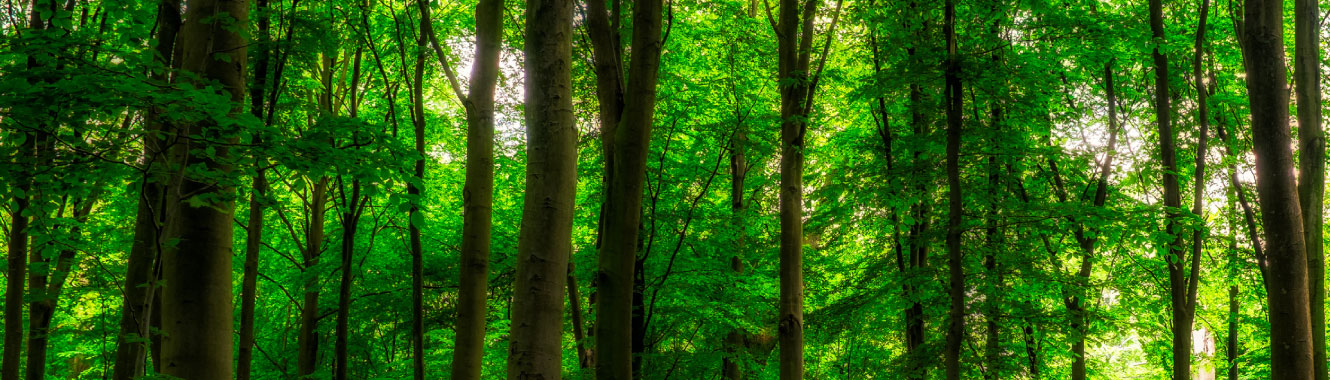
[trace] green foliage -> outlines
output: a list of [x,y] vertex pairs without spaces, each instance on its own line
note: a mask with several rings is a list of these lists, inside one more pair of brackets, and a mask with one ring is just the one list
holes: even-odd
[[[31,273],[55,276],[62,253],[74,253],[63,294],[29,291],[23,302],[56,301],[48,362],[48,378],[107,378],[113,365],[125,268],[144,185],[173,183],[182,175],[233,191],[177,195],[194,207],[237,201],[235,279],[238,300],[251,182],[262,167],[271,188],[260,200],[266,222],[259,262],[254,379],[293,378],[304,283],[317,279],[321,368],[331,366],[339,281],[343,218],[327,217],[321,259],[307,264],[314,188],[327,185],[332,214],[362,210],[355,238],[349,336],[351,378],[408,379],[412,372],[409,225],[423,231],[427,378],[442,378],[452,360],[467,140],[465,112],[432,48],[419,52],[416,2],[271,1],[272,41],[251,41],[247,75],[276,86],[261,90],[273,116],[254,117],[211,82],[161,64],[155,52],[156,3],[126,0],[68,2],[72,9],[39,14],[53,26],[41,31],[20,28],[27,15],[11,6],[0,15],[0,134],[0,191],[10,212],[19,199],[33,202],[20,216],[33,218]],[[1211,135],[1207,175],[1196,176],[1195,88],[1189,73],[1196,20],[1191,2],[1171,2],[1166,9],[1168,39],[1150,39],[1143,1],[961,1],[958,24],[966,123],[961,162],[965,212],[963,239],[967,280],[965,378],[1070,378],[1073,341],[1086,339],[1091,379],[1164,378],[1170,370],[1168,244],[1199,229],[1204,239],[1196,326],[1216,350],[1193,354],[1198,370],[1229,366],[1223,351],[1230,317],[1238,321],[1242,378],[1268,378],[1268,320],[1262,281],[1228,172],[1249,188],[1253,169],[1244,77],[1230,2],[1213,4],[1205,67],[1213,74],[1212,123],[1229,131],[1226,141]],[[946,322],[945,206],[941,7],[931,2],[846,1],[836,34],[825,36],[833,7],[825,1],[814,41],[815,68],[829,42],[806,135],[804,268],[807,378],[821,379],[901,378],[923,372],[938,379]],[[776,379],[779,91],[794,79],[776,80],[775,38],[764,3],[744,0],[671,0],[647,171],[639,249],[646,348],[641,354],[643,378],[715,379],[725,358],[737,361],[751,379]],[[522,5],[511,1],[505,15],[495,145],[495,198],[484,378],[504,378],[526,162],[522,93]],[[574,35],[574,108],[579,127],[573,273],[588,331],[593,314],[604,163],[589,42],[580,31]],[[1149,52],[1157,46],[1171,56],[1181,182],[1205,182],[1203,215],[1162,207]],[[441,51],[466,91],[474,37],[473,0],[432,4]],[[410,88],[416,55],[425,54],[425,155],[415,153]],[[169,166],[143,152],[149,139],[175,147],[189,139],[226,143],[193,145],[167,153],[213,158],[227,165]],[[1110,151],[1105,66],[1114,67],[1120,142]],[[592,379],[594,371],[579,368],[570,320],[563,337],[565,378]],[[905,337],[908,309],[917,304],[922,309],[924,340],[911,360]],[[1103,207],[1093,205],[1101,161],[1115,157]],[[257,38],[254,27],[228,18],[204,21]],[[253,73],[257,47],[270,51],[270,72]],[[742,153],[748,164],[737,188],[731,159]],[[1183,215],[1180,230],[1165,231],[1165,210]],[[1238,286],[1239,314],[1229,315],[1229,286]],[[1086,327],[1077,329],[1071,299],[1083,305]],[[179,132],[191,125],[212,125],[203,136]],[[630,4],[625,4],[621,30],[628,41]],[[417,159],[425,160],[425,179],[411,176]],[[908,265],[910,253],[927,250],[922,264]],[[0,219],[6,239],[13,219],[7,211]],[[211,58],[235,64],[229,52],[213,52]],[[1078,239],[1093,241],[1094,253],[1086,253]],[[367,203],[355,208],[354,187]],[[92,201],[86,218],[74,213]]]

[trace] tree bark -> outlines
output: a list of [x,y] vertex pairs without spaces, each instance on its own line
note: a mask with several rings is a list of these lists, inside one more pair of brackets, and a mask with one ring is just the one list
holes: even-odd
[[960,59],[957,49],[955,25],[956,21],[955,0],[945,0],[944,22],[947,57],[945,77],[945,85],[947,128],[946,160],[949,200],[949,217],[947,239],[949,274],[949,292],[950,303],[944,360],[947,380],[958,380],[962,377],[960,363],[961,344],[964,339],[965,287],[963,260],[961,245],[963,218],[963,198],[960,177],[959,157],[963,124],[962,115],[962,93],[960,75]]
[[[1183,249],[1184,240],[1184,228],[1181,222],[1181,195],[1177,172],[1175,135],[1171,123],[1169,60],[1161,47],[1155,46],[1152,51],[1155,76],[1155,113],[1158,130],[1164,204],[1166,217],[1166,232],[1172,236],[1168,241],[1166,261],[1169,275],[1172,328],[1172,380],[1186,380],[1190,378],[1191,325],[1186,298],[1188,280],[1184,265],[1186,253]],[[1166,38],[1163,21],[1162,0],[1149,0],[1150,23],[1153,41],[1161,45]]]
[[1319,7],[1316,0],[1295,0],[1294,5],[1295,52],[1294,77],[1297,109],[1298,129],[1299,178],[1298,187],[1307,260],[1307,273],[1311,324],[1314,380],[1327,380],[1325,293],[1325,261],[1324,257],[1323,216],[1325,185],[1325,139],[1321,121],[1320,64],[1321,60]]
[[[929,235],[931,198],[928,187],[929,179],[913,178],[915,194],[919,201],[910,208],[915,222],[910,229],[908,239],[908,259],[898,256],[898,269],[907,277],[902,290],[905,297],[911,300],[910,306],[904,309],[906,350],[908,356],[906,377],[910,380],[922,380],[927,378],[928,364],[929,360],[921,348],[927,339],[923,303],[919,296],[919,290],[913,278],[922,274],[922,269],[927,266],[927,259],[930,242]],[[915,80],[909,84],[909,94],[910,122],[914,136],[922,138],[928,134],[928,122],[924,108],[923,86]],[[914,42],[906,48],[907,58],[912,67],[922,67],[921,60],[918,56],[918,46],[928,25],[927,21],[920,21]],[[927,167],[921,164],[923,150],[914,146],[912,153],[912,164],[916,167]],[[915,14],[919,14],[917,1],[911,1],[908,8]],[[922,75],[910,75],[919,79]],[[928,178],[932,176],[915,176]]]
[[[209,204],[196,206],[187,199],[175,199],[176,218],[168,235],[180,242],[163,255],[163,277],[167,285],[163,290],[162,313],[164,334],[161,373],[188,379],[233,379],[232,302],[231,283],[232,223],[235,202],[230,199],[234,189],[229,183],[213,183],[187,176],[178,179],[178,194],[210,195],[212,199],[201,198]],[[248,1],[230,0],[188,0],[181,32],[181,69],[221,83],[238,111],[245,92],[246,33],[249,7]],[[181,164],[198,165],[229,175],[231,168],[227,161],[228,151],[227,144],[193,140],[193,136],[208,136],[235,143],[235,137],[227,136],[212,121],[199,121],[183,127],[183,143],[178,147]],[[211,148],[217,153],[215,157],[192,155],[190,150]],[[232,27],[220,28],[213,21],[221,16],[235,21]]]
[[[999,88],[992,90],[996,95],[990,100],[990,149],[995,150],[988,154],[988,214],[985,221],[985,255],[983,259],[985,277],[989,282],[986,289],[984,314],[986,325],[986,335],[984,359],[986,365],[984,375],[985,379],[994,379],[1006,372],[1006,366],[1003,359],[1002,336],[1002,303],[1004,284],[1001,261],[997,253],[1002,245],[1003,236],[998,227],[1002,197],[1000,178],[999,153],[1002,149],[1003,109],[999,95],[1005,93],[1004,89]],[[997,16],[990,25],[990,33],[994,41],[999,43],[1003,41],[1000,29],[1002,18],[1006,16],[995,2],[991,11]],[[1004,47],[1000,46],[991,55],[992,70],[1001,75],[1000,68],[1002,64],[1001,52]],[[1001,86],[1005,86],[1005,82],[1000,80],[996,82]]]
[[1241,353],[1238,340],[1240,311],[1238,298],[1239,294],[1239,289],[1237,285],[1230,285],[1229,289],[1228,322],[1228,332],[1226,348],[1227,366],[1227,380],[1238,380],[1239,371],[1238,370],[1237,360]]
[[342,209],[340,220],[342,224],[340,273],[341,277],[339,284],[339,300],[336,321],[336,328],[334,350],[335,358],[334,379],[343,380],[347,379],[350,366],[348,352],[350,306],[351,302],[351,288],[353,284],[352,265],[354,257],[355,241],[358,223],[364,203],[368,202],[368,197],[362,197],[360,180],[352,180],[351,195],[347,196],[345,187],[340,178],[338,181],[341,201],[339,205]]
[[[241,290],[241,300],[240,327],[238,335],[237,366],[237,380],[250,380],[254,341],[254,317],[257,292],[258,262],[261,249],[264,224],[264,207],[267,202],[268,182],[266,176],[267,159],[256,152],[253,163],[255,171],[251,187]],[[270,33],[269,0],[257,0],[256,7],[258,14],[257,30],[258,35],[254,82],[250,89],[250,113],[258,120],[264,120],[265,110],[264,94],[267,86],[267,79],[270,56]],[[263,137],[260,133],[254,133],[251,143],[259,147],[263,146]]]
[[1244,18],[1243,36],[1252,122],[1253,149],[1255,154],[1257,191],[1262,211],[1268,266],[1268,300],[1270,324],[1271,376],[1278,379],[1310,379],[1314,370],[1312,349],[1306,250],[1299,199],[1292,170],[1294,166],[1290,144],[1292,140],[1288,119],[1288,99],[1284,59],[1283,2],[1274,0],[1246,0],[1243,8]]
[[[32,301],[29,306],[29,324],[26,379],[35,380],[45,379],[50,326],[62,292],[75,261],[76,249],[65,248],[60,250],[54,261],[43,257],[34,249],[30,257],[29,285]],[[71,236],[79,237],[82,229],[98,200],[97,183],[93,188],[93,193],[72,206],[74,210],[71,218],[77,223],[71,227],[68,232]]]
[[561,352],[562,322],[567,267],[570,253],[574,202],[576,187],[576,145],[577,131],[571,104],[572,94],[571,85],[573,5],[572,0],[532,0],[525,3],[525,89],[527,137],[527,169],[522,221],[519,236],[515,293],[511,310],[512,316],[507,373],[510,380],[557,380],[561,378]]
[[297,336],[297,376],[306,376],[313,375],[317,368],[320,337],[318,330],[319,312],[319,298],[320,290],[318,264],[322,252],[325,234],[324,225],[326,220],[327,178],[316,178],[311,190],[311,199],[308,211],[308,227],[306,233],[305,250],[302,255],[303,263],[303,303],[300,316],[300,329]]
[[[122,286],[124,290],[115,361],[112,378],[116,380],[130,380],[145,373],[150,337],[154,335],[150,331],[153,306],[161,301],[156,296],[160,288],[157,283],[159,275],[157,271],[162,241],[160,237],[166,222],[166,185],[169,180],[165,168],[166,141],[162,137],[169,134],[170,125],[159,119],[157,107],[149,107],[144,114],[145,132],[143,139],[143,154],[144,174],[141,180],[134,230],[134,238],[128,258],[125,281]],[[173,60],[181,20],[179,0],[161,0],[158,6],[155,61],[163,67],[152,74],[152,80],[164,83],[169,80],[168,67],[177,67],[180,62]]]
[[[14,184],[17,191],[13,198],[14,204],[10,212],[10,228],[8,248],[4,320],[4,345],[0,349],[0,380],[15,380],[19,379],[20,359],[24,336],[23,325],[24,279],[27,278],[27,256],[29,240],[29,216],[24,214],[31,204],[32,190],[32,174],[40,163],[37,157],[37,133],[25,132],[23,142],[18,148],[14,163],[19,169]],[[53,17],[58,4],[55,0],[41,1],[33,0],[29,16],[28,30],[36,32],[46,29],[48,23],[41,16],[43,4],[52,14],[48,17]],[[41,66],[36,57],[28,57],[27,67],[31,69]],[[30,85],[39,79],[32,77],[29,81]]]
[[[502,35],[503,0],[481,0],[476,7],[476,46],[468,97],[463,100],[467,118],[467,153],[465,181],[463,192],[463,223],[458,311],[452,371],[452,378],[462,380],[478,380],[481,374],[487,310],[488,281],[494,184],[494,100]],[[570,282],[570,289],[575,293],[575,283]],[[580,330],[580,321],[575,321],[575,329]],[[422,379],[424,375],[422,367],[417,379]],[[579,357],[583,355],[579,342]],[[571,297],[572,302],[577,303],[576,297]],[[574,303],[574,311],[580,309]]]
[[584,326],[584,321],[582,305],[580,302],[581,297],[576,277],[574,264],[570,261],[568,268],[568,273],[566,277],[570,309],[570,323],[572,323],[575,346],[578,356],[578,362],[579,368],[590,368],[592,365],[590,348],[585,345],[587,338]]
[[633,326],[634,301],[641,298],[640,290],[635,291],[635,272],[639,264],[637,253],[643,187],[655,107],[657,75],[660,60],[663,2],[659,0],[635,2],[632,15],[634,26],[622,112],[615,128],[607,162],[609,176],[605,203],[602,242],[600,249],[597,282],[600,298],[597,311],[597,348],[596,375],[601,380],[628,380],[634,378],[635,354],[642,350],[642,344],[633,345],[635,338],[641,336],[640,326]]
[[779,372],[781,380],[796,380],[804,377],[803,344],[803,295],[804,291],[802,265],[803,225],[803,156],[808,110],[806,105],[811,96],[811,79],[808,73],[814,34],[813,25],[820,0],[803,0],[801,16],[800,0],[781,0],[777,25],[778,73],[781,82],[793,82],[780,85],[781,109],[781,137],[779,211],[780,226],[778,327],[779,361]]
[[[423,288],[424,284],[423,251],[421,239],[421,230],[425,218],[420,212],[419,206],[423,199],[420,192],[424,186],[425,166],[425,123],[423,91],[423,75],[427,53],[426,46],[431,28],[428,12],[428,0],[420,0],[418,4],[422,17],[420,27],[420,35],[417,40],[415,63],[413,77],[410,84],[412,109],[411,113],[414,136],[414,148],[417,155],[413,167],[413,180],[407,182],[407,192],[410,205],[408,212],[408,228],[411,260],[412,296],[412,312],[411,341],[413,356],[413,375],[416,380],[422,380],[425,373],[424,342],[424,325]],[[344,368],[338,368],[341,373],[339,380],[344,379]]]

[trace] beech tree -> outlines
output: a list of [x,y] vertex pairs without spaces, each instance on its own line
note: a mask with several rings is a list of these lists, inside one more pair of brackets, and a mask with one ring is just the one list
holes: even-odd
[[1056,2],[835,0],[505,1],[406,2],[271,0],[37,1],[0,5],[0,224],[5,292],[0,378],[331,378],[904,379],[1324,378],[1323,156],[1316,3],[1295,0],[1287,18],[1280,2],[1070,0]]

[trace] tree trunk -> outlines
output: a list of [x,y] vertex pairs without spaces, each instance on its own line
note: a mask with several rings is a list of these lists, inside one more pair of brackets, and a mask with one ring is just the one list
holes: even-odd
[[1238,380],[1238,369],[1237,360],[1241,353],[1238,340],[1240,311],[1238,298],[1239,294],[1239,289],[1237,285],[1230,285],[1229,289],[1228,322],[1228,332],[1226,348],[1227,366],[1227,380]]
[[327,190],[327,178],[318,178],[311,189],[311,199],[308,211],[309,226],[306,232],[305,250],[302,256],[303,262],[303,304],[300,317],[300,329],[297,336],[297,376],[306,376],[313,375],[318,364],[320,336],[318,331],[320,290],[318,264],[322,252],[325,234],[324,225],[326,218]]
[[[1172,380],[1186,380],[1190,379],[1191,324],[1186,299],[1188,281],[1184,265],[1186,253],[1182,248],[1184,243],[1184,229],[1180,220],[1181,196],[1177,172],[1175,135],[1171,123],[1169,62],[1162,48],[1156,46],[1152,53],[1155,76],[1155,112],[1158,129],[1160,158],[1162,169],[1163,196],[1166,218],[1166,231],[1174,237],[1168,242],[1166,261],[1169,275],[1172,328]],[[1152,38],[1157,41],[1166,40],[1161,0],[1150,0],[1149,7]]]
[[[24,336],[22,315],[24,298],[24,284],[23,279],[27,278],[27,256],[29,240],[29,216],[24,214],[31,204],[32,174],[40,163],[37,157],[37,137],[34,133],[26,132],[13,163],[20,168],[14,182],[17,191],[14,197],[14,205],[11,209],[8,248],[4,320],[4,345],[0,349],[0,380],[17,380],[19,376],[20,359]],[[47,23],[41,16],[42,11],[41,6],[46,5],[52,14],[47,17],[53,17],[58,3],[53,0],[43,1],[33,0],[29,16],[29,30],[36,32],[46,29]],[[41,66],[35,56],[27,59],[27,67],[31,69]],[[39,79],[34,77],[29,79],[30,84]]]
[[525,88],[527,139],[527,169],[522,221],[519,235],[515,293],[511,309],[512,317],[507,371],[509,379],[518,380],[536,379],[557,380],[561,378],[561,352],[562,322],[567,267],[570,253],[574,202],[576,189],[576,145],[577,131],[572,111],[571,50],[573,2],[569,0],[531,0],[526,3],[525,44]]
[[353,284],[352,268],[355,246],[355,239],[362,203],[369,201],[361,198],[361,185],[359,180],[352,180],[351,196],[347,197],[340,178],[338,190],[341,191],[341,211],[342,234],[339,291],[339,300],[336,321],[336,330],[334,350],[336,360],[334,378],[338,380],[343,380],[347,379],[349,367],[348,347],[349,331],[349,317],[351,298],[351,288]]
[[960,77],[960,59],[957,49],[955,25],[956,21],[954,0],[946,0],[944,22],[947,56],[946,70],[945,74],[947,131],[946,160],[949,200],[949,216],[947,240],[949,271],[949,293],[950,303],[944,360],[947,380],[958,380],[962,377],[960,363],[961,344],[964,339],[965,285],[963,262],[961,247],[963,216],[963,198],[960,177],[959,157],[963,124],[962,115],[962,94]]
[[805,120],[808,114],[807,101],[811,98],[809,69],[813,36],[813,21],[816,17],[819,0],[803,0],[802,14],[799,0],[781,0],[777,27],[779,75],[780,81],[792,81],[793,85],[780,85],[781,109],[781,138],[779,212],[780,223],[778,328],[779,360],[779,373],[782,380],[802,379],[804,375],[803,340],[804,333],[802,251],[803,239],[803,150],[807,128]]
[[[1000,259],[996,254],[1002,245],[1000,241],[1003,237],[998,229],[1002,197],[999,170],[999,152],[1003,149],[1001,140],[1003,124],[1003,112],[1000,95],[1006,92],[1003,88],[992,90],[996,95],[990,101],[990,148],[995,150],[988,155],[988,180],[989,192],[988,212],[985,223],[985,254],[983,261],[985,276],[988,281],[985,298],[986,337],[984,359],[986,365],[984,375],[986,379],[994,379],[1005,373],[1006,368],[1002,355],[1003,350],[1001,342],[1002,332],[1001,306],[1003,297],[1004,281]],[[990,27],[991,38],[1001,43],[1000,24],[1003,16],[992,20]],[[1002,47],[991,54],[992,70],[1000,74]],[[996,2],[991,10],[995,15],[1004,15]],[[1005,81],[998,80],[998,85],[1005,86]]]
[[[1200,269],[1200,259],[1204,249],[1204,237],[1205,227],[1203,223],[1192,227],[1192,245],[1190,255],[1186,260],[1179,254],[1173,263],[1169,265],[1173,303],[1174,369],[1173,380],[1183,380],[1190,379],[1190,368],[1192,328],[1195,318],[1196,299],[1199,285]],[[1193,186],[1192,215],[1203,222],[1204,204],[1206,157],[1208,142],[1209,114],[1206,88],[1202,68],[1209,4],[1209,0],[1202,0],[1195,41],[1193,63],[1193,78],[1197,94],[1198,143],[1196,148],[1195,167],[1193,174]],[[1183,264],[1190,260],[1190,269],[1184,269]],[[1172,135],[1168,135],[1167,139],[1172,140]]]
[[[746,227],[744,215],[745,208],[744,191],[747,171],[749,170],[747,159],[747,135],[743,117],[736,104],[735,114],[737,121],[736,129],[731,140],[730,155],[731,187],[730,192],[732,221],[732,226],[737,237],[734,254],[730,259],[731,269],[736,279],[744,274],[745,231]],[[749,334],[739,329],[733,329],[727,333],[722,342],[724,355],[722,359],[722,378],[728,380],[741,380],[745,378],[741,351],[744,339]]]
[[592,366],[590,349],[585,344],[587,338],[584,323],[583,310],[580,301],[581,298],[576,277],[574,264],[570,261],[568,268],[568,273],[566,277],[570,309],[569,313],[573,330],[576,350],[578,355],[578,362],[579,368],[588,368]]
[[640,304],[640,290],[635,291],[635,271],[639,264],[637,253],[643,186],[655,106],[657,75],[659,64],[663,2],[659,0],[648,0],[634,4],[633,16],[632,51],[629,61],[622,113],[614,131],[608,164],[609,174],[604,213],[604,221],[597,282],[600,299],[597,317],[597,378],[604,380],[628,380],[634,378],[635,353],[642,350],[643,344],[633,345],[635,337],[640,338],[642,331],[635,331],[633,324],[634,304]]
[[[198,178],[185,176],[179,179],[179,194],[212,195],[211,204],[195,206],[189,199],[174,199],[177,219],[171,225],[170,237],[180,242],[163,255],[163,277],[167,285],[163,290],[162,311],[164,336],[161,368],[163,374],[190,379],[231,379],[233,359],[231,271],[233,202],[230,198],[235,189],[228,184],[206,182]],[[244,99],[246,50],[245,31],[248,26],[249,2],[236,0],[188,0],[181,32],[182,58],[181,66],[184,71],[201,74],[203,78],[219,82],[237,105]],[[229,174],[227,141],[234,143],[235,137],[224,136],[212,121],[199,121],[183,127],[180,149],[181,164],[205,166],[211,170]],[[236,20],[233,28],[217,28],[210,22],[220,17]],[[210,148],[216,151],[216,157],[191,155],[190,150]],[[201,135],[224,139],[222,143],[192,140]]]
[[1267,245],[1266,252],[1268,263],[1268,300],[1270,324],[1271,376],[1277,379],[1310,379],[1314,370],[1311,337],[1311,323],[1308,303],[1307,264],[1299,199],[1292,170],[1294,166],[1290,144],[1292,140],[1288,119],[1288,98],[1284,60],[1283,2],[1274,0],[1245,0],[1243,36],[1252,122],[1253,149],[1256,157],[1256,181]]
[[[476,47],[468,97],[463,100],[467,117],[467,153],[465,181],[463,192],[463,227],[461,247],[460,285],[458,303],[458,312],[452,371],[452,378],[460,380],[478,380],[481,374],[487,310],[488,281],[494,184],[494,100],[502,35],[503,0],[483,0],[476,6]],[[570,282],[570,289],[575,293],[576,282]],[[422,365],[417,380],[424,377]],[[580,330],[580,321],[575,321],[575,329]],[[579,343],[579,357],[584,356]],[[574,312],[580,309],[574,304]],[[572,302],[578,302],[574,296]]]
[[[423,284],[424,278],[423,249],[421,241],[421,228],[425,218],[420,213],[419,205],[422,201],[421,190],[424,185],[425,165],[425,122],[423,92],[423,74],[427,52],[426,47],[428,36],[423,33],[430,27],[428,17],[423,17],[421,21],[421,34],[417,40],[416,57],[413,78],[410,84],[412,108],[411,112],[414,135],[414,145],[417,156],[413,166],[413,181],[408,181],[407,192],[410,205],[408,212],[408,227],[411,259],[412,297],[412,312],[411,341],[413,356],[413,375],[416,380],[421,380],[425,374],[424,359],[424,329]],[[428,0],[420,0],[418,4],[423,16],[428,16]],[[345,368],[338,367],[338,380],[345,379]],[[339,360],[345,360],[344,355],[339,353]]]
[[[907,279],[902,287],[903,295],[912,302],[904,311],[907,360],[906,378],[910,380],[926,380],[930,361],[921,348],[927,339],[922,300],[918,297],[919,291],[910,279],[922,274],[922,269],[927,266],[927,256],[930,243],[929,235],[930,204],[929,179],[914,178],[915,194],[919,202],[911,207],[915,224],[911,226],[908,239],[909,260],[898,257],[898,266]],[[921,138],[928,134],[928,122],[925,118],[927,114],[924,109],[923,87],[917,82],[910,82],[909,93],[910,122],[914,136]],[[912,67],[921,67],[917,44],[928,25],[926,21],[921,21],[916,39],[906,49],[908,59]],[[912,164],[921,168],[923,150],[915,147],[912,153]],[[912,0],[908,5],[913,14],[918,14],[918,3]],[[919,79],[922,75],[910,75]]]
[[[166,222],[166,184],[170,181],[165,169],[166,142],[162,137],[169,135],[172,127],[158,118],[159,109],[150,106],[145,112],[143,146],[144,176],[141,180],[134,230],[134,238],[128,258],[125,281],[122,286],[124,292],[114,368],[112,378],[116,380],[129,380],[145,374],[149,345],[159,334],[151,333],[152,319],[159,316],[160,310],[153,311],[160,302],[158,281],[162,233]],[[155,61],[165,67],[178,67],[179,62],[173,59],[181,20],[179,0],[161,0],[158,6]],[[169,81],[168,71],[153,72],[152,80],[162,83]],[[158,359],[159,345],[153,349],[154,359]],[[155,366],[160,360],[154,360]]]
[[1325,270],[1323,224],[1323,213],[1325,186],[1325,140],[1321,117],[1320,70],[1320,18],[1317,0],[1295,0],[1294,5],[1295,57],[1294,77],[1297,109],[1298,129],[1299,179],[1298,188],[1308,266],[1307,273],[1311,324],[1314,380],[1327,380],[1325,331],[1326,327],[1325,302]]
[[[258,261],[261,249],[264,224],[264,207],[267,202],[268,182],[266,176],[267,159],[256,154],[253,158],[255,172],[251,188],[248,222],[246,228],[246,242],[241,289],[241,297],[240,329],[238,334],[237,367],[237,380],[249,380],[251,376],[251,368],[255,341],[254,330],[254,319],[258,271]],[[258,35],[254,82],[250,89],[250,112],[257,120],[264,120],[265,111],[264,102],[270,56],[270,49],[267,44],[270,40],[270,24],[268,0],[257,0],[256,7],[259,19],[257,23]],[[256,146],[263,146],[263,139],[261,134],[256,133],[250,142]]]
[[[1112,164],[1116,154],[1116,147],[1119,130],[1117,119],[1117,100],[1114,79],[1114,61],[1110,60],[1104,67],[1105,88],[1110,132],[1106,156],[1099,169],[1098,180],[1092,206],[1101,209],[1106,203],[1109,180],[1113,168]],[[1087,376],[1087,359],[1085,349],[1086,336],[1088,332],[1088,322],[1082,302],[1082,297],[1079,290],[1065,301],[1071,316],[1073,361],[1072,380],[1085,380]],[[1088,286],[1093,268],[1093,260],[1096,251],[1097,237],[1092,238],[1085,233],[1084,224],[1077,226],[1076,237],[1082,252],[1082,259],[1078,277],[1081,286]]]

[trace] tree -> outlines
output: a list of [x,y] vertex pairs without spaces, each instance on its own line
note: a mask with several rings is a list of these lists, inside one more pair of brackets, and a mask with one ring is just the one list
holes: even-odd
[[1268,299],[1270,324],[1271,378],[1312,378],[1313,364],[1306,253],[1302,228],[1302,219],[1295,179],[1292,174],[1291,132],[1288,123],[1288,99],[1284,58],[1282,1],[1248,0],[1244,4],[1242,37],[1247,73],[1247,85],[1251,110],[1251,129],[1256,162],[1257,192],[1262,210],[1261,217],[1265,230],[1266,252],[1268,263]]
[[[251,378],[254,344],[254,315],[257,298],[258,262],[262,247],[264,220],[264,206],[268,201],[267,159],[256,153],[253,158],[254,173],[251,188],[248,219],[246,227],[246,239],[241,290],[241,318],[238,336],[237,364],[236,375],[238,380],[247,380]],[[265,96],[271,51],[268,45],[271,39],[270,30],[269,0],[257,0],[256,5],[258,16],[257,28],[258,34],[253,84],[249,90],[251,115],[257,120],[265,120]],[[254,134],[250,141],[255,145],[261,146],[264,140],[261,134]]]
[[[499,72],[499,59],[502,35],[503,0],[482,0],[477,5],[475,13],[476,25],[476,44],[468,95],[457,94],[465,108],[467,120],[466,148],[467,152],[466,175],[463,191],[463,227],[461,249],[463,257],[459,275],[460,281],[456,335],[451,373],[453,379],[479,379],[481,375],[487,309],[488,284],[494,192],[494,156],[495,88]],[[423,21],[434,48],[445,65],[444,56],[428,21]],[[423,378],[423,367],[417,370],[417,379]],[[570,299],[576,308],[577,298],[574,293]],[[428,20],[428,15],[422,15],[422,20]],[[580,323],[575,323],[575,327],[580,329]],[[577,287],[573,282],[570,289]]]
[[1303,230],[1308,263],[1307,270],[1311,326],[1314,380],[1327,380],[1325,292],[1324,226],[1325,138],[1321,119],[1320,30],[1318,2],[1303,0],[1294,2],[1295,49],[1294,76],[1297,109],[1299,170],[1298,192],[1302,214]]
[[[232,307],[231,278],[232,216],[234,212],[233,187],[228,178],[231,166],[226,140],[234,143],[235,137],[218,120],[203,120],[180,126],[183,142],[173,151],[177,164],[208,168],[218,179],[203,178],[201,173],[188,173],[175,179],[177,192],[170,206],[175,214],[167,235],[179,243],[163,253],[162,266],[164,283],[162,313],[164,334],[161,371],[165,374],[188,379],[232,379]],[[181,68],[184,72],[201,75],[200,79],[184,81],[197,88],[204,88],[208,81],[218,81],[231,103],[226,105],[235,113],[244,97],[246,50],[245,31],[248,27],[249,2],[233,0],[189,0],[180,34],[182,49]]]
[[612,92],[598,96],[602,101],[621,102],[613,105],[602,105],[601,113],[618,111],[618,115],[602,115],[602,119],[615,124],[612,128],[602,127],[606,144],[606,187],[597,281],[599,298],[596,327],[597,377],[603,379],[633,379],[640,376],[641,352],[643,331],[641,322],[634,323],[634,318],[641,316],[641,285],[636,283],[634,271],[641,266],[637,253],[646,163],[655,111],[657,74],[660,63],[663,1],[657,0],[634,2],[633,9],[632,48],[627,67],[626,80],[620,74],[621,61],[619,57],[622,47],[610,41],[617,33],[610,33],[603,1],[591,0],[588,9],[590,21],[589,32],[597,35],[594,44],[598,80],[609,85],[602,85],[596,90]]
[[524,65],[527,138],[527,163],[526,186],[518,251],[515,293],[511,308],[512,316],[507,374],[509,379],[561,379],[561,339],[565,281],[571,243],[573,204],[576,188],[576,131],[571,104],[571,74],[572,0],[533,0],[526,3],[525,45],[526,60]]
[[948,315],[948,326],[946,336],[945,357],[946,375],[948,380],[957,380],[961,378],[960,358],[961,344],[964,338],[965,296],[965,281],[961,247],[963,231],[963,197],[961,184],[959,156],[962,144],[963,112],[961,80],[959,76],[961,67],[956,38],[956,12],[954,0],[947,0],[945,4],[944,29],[947,53],[947,60],[945,66],[945,94],[947,126],[946,162],[947,170],[949,202],[947,242],[948,256],[950,309]]

